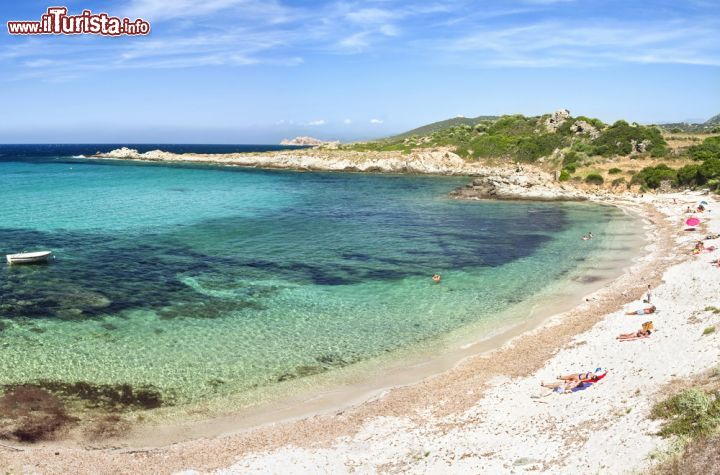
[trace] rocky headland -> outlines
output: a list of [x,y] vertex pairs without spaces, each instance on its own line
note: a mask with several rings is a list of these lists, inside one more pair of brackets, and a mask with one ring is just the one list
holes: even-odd
[[218,165],[305,171],[400,173],[463,176],[473,177],[474,181],[450,194],[456,199],[559,200],[585,200],[595,195],[556,180],[556,176],[537,167],[528,165],[499,167],[466,160],[449,150],[419,150],[408,153],[394,152],[331,150],[321,148],[255,153],[209,154],[178,154],[157,150],[141,153],[136,150],[123,147],[106,153],[99,153],[91,158],[135,160],[158,162],[214,164]]

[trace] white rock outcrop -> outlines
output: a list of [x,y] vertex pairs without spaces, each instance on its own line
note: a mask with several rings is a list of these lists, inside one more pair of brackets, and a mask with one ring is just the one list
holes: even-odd
[[560,109],[551,114],[546,121],[546,127],[548,131],[554,133],[570,116],[570,111],[566,109]]
[[584,134],[588,135],[593,140],[600,136],[600,131],[594,126],[586,121],[582,120],[576,120],[570,128],[571,132],[577,135]]

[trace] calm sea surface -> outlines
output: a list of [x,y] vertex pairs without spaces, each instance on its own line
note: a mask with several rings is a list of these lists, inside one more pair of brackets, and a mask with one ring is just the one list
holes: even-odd
[[[177,405],[247,391],[338,369],[419,345],[431,346],[445,334],[485,322],[490,327],[502,325],[497,315],[559,281],[579,275],[579,270],[619,244],[627,218],[614,208],[586,204],[463,202],[447,199],[447,193],[469,180],[460,178],[286,172],[195,166],[174,166],[72,158],[118,147],[114,145],[42,146],[0,146],[0,254],[47,249],[54,251],[57,260],[48,266],[0,266],[0,385],[38,380],[150,386]],[[130,147],[176,151],[221,152],[278,149],[264,146],[151,145]],[[597,237],[592,242],[578,239],[591,229]],[[430,278],[433,273],[442,273],[442,284],[434,285]]]

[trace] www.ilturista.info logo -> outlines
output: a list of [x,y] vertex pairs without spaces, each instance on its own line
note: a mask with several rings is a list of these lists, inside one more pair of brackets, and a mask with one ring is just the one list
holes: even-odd
[[8,34],[15,35],[66,34],[70,35],[79,34],[89,34],[110,36],[133,35],[146,35],[150,33],[150,23],[140,18],[133,20],[111,16],[106,13],[95,14],[88,10],[84,10],[78,15],[68,15],[67,7],[49,7],[46,14],[42,15],[40,21],[7,21]]

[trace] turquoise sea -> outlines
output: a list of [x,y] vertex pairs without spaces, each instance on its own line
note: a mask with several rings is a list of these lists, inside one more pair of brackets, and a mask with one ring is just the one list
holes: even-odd
[[[47,249],[54,251],[57,260],[46,266],[0,266],[0,385],[42,380],[151,387],[168,403],[182,405],[264,388],[396,354],[413,347],[441,349],[443,336],[469,328],[499,328],[507,310],[563,281],[593,280],[592,264],[624,249],[628,217],[615,208],[586,204],[483,202],[459,202],[447,198],[448,192],[468,182],[463,178],[286,172],[200,166],[174,166],[71,158],[116,146],[0,146],[0,254]],[[197,145],[193,151],[230,151]],[[590,230],[597,236],[590,242],[579,238]],[[439,286],[431,281],[434,272],[443,275]]]

